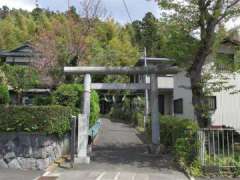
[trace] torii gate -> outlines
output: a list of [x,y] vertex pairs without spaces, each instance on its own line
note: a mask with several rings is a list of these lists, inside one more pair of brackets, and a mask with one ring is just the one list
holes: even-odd
[[[87,147],[89,122],[90,108],[90,103],[91,89],[96,90],[146,90],[146,89],[150,90],[151,112],[152,136],[152,144],[156,146],[160,145],[160,125],[159,121],[158,98],[158,75],[164,76],[168,74],[174,74],[178,72],[177,67],[171,66],[161,65],[163,66],[145,67],[64,67],[64,72],[70,74],[75,74],[84,75],[84,93],[83,102],[83,114],[79,115],[78,122],[78,149],[76,163],[89,163],[90,161],[89,157],[87,157]],[[91,75],[150,75],[150,84],[140,83],[91,83]]]

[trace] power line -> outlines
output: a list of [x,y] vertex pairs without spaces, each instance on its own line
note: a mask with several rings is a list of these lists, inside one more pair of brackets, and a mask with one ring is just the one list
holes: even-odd
[[123,3],[128,16],[132,24],[132,22],[133,22],[131,17],[130,12],[127,5],[125,0],[122,0]]

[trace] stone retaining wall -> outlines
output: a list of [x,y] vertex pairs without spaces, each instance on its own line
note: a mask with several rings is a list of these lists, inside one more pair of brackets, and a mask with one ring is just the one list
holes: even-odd
[[68,153],[70,145],[70,141],[69,134],[62,138],[60,138],[53,136],[49,136],[44,134],[22,133],[0,133],[0,167],[4,168],[27,169],[42,170],[46,169],[49,165],[51,163],[62,155]]

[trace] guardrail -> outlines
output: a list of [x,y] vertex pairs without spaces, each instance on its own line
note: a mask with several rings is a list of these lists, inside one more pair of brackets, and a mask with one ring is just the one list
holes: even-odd
[[88,133],[91,143],[92,143],[95,138],[99,132],[99,131],[101,127],[101,120],[97,120],[97,121],[94,126],[93,126],[89,129]]

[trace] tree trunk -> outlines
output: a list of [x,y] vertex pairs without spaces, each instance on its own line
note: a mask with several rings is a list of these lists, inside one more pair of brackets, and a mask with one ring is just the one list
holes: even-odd
[[22,103],[22,92],[17,92],[17,105],[21,105]]
[[209,117],[206,116],[206,109],[202,107],[204,107],[205,106],[204,97],[203,87],[204,85],[202,81],[202,70],[205,63],[208,57],[212,51],[212,49],[214,41],[214,31],[215,27],[213,23],[209,24],[209,28],[206,31],[202,37],[200,44],[200,46],[196,54],[192,65],[190,69],[189,68],[189,73],[191,82],[192,94],[192,103],[194,107],[194,109],[195,115],[199,125],[201,128],[210,126]]

